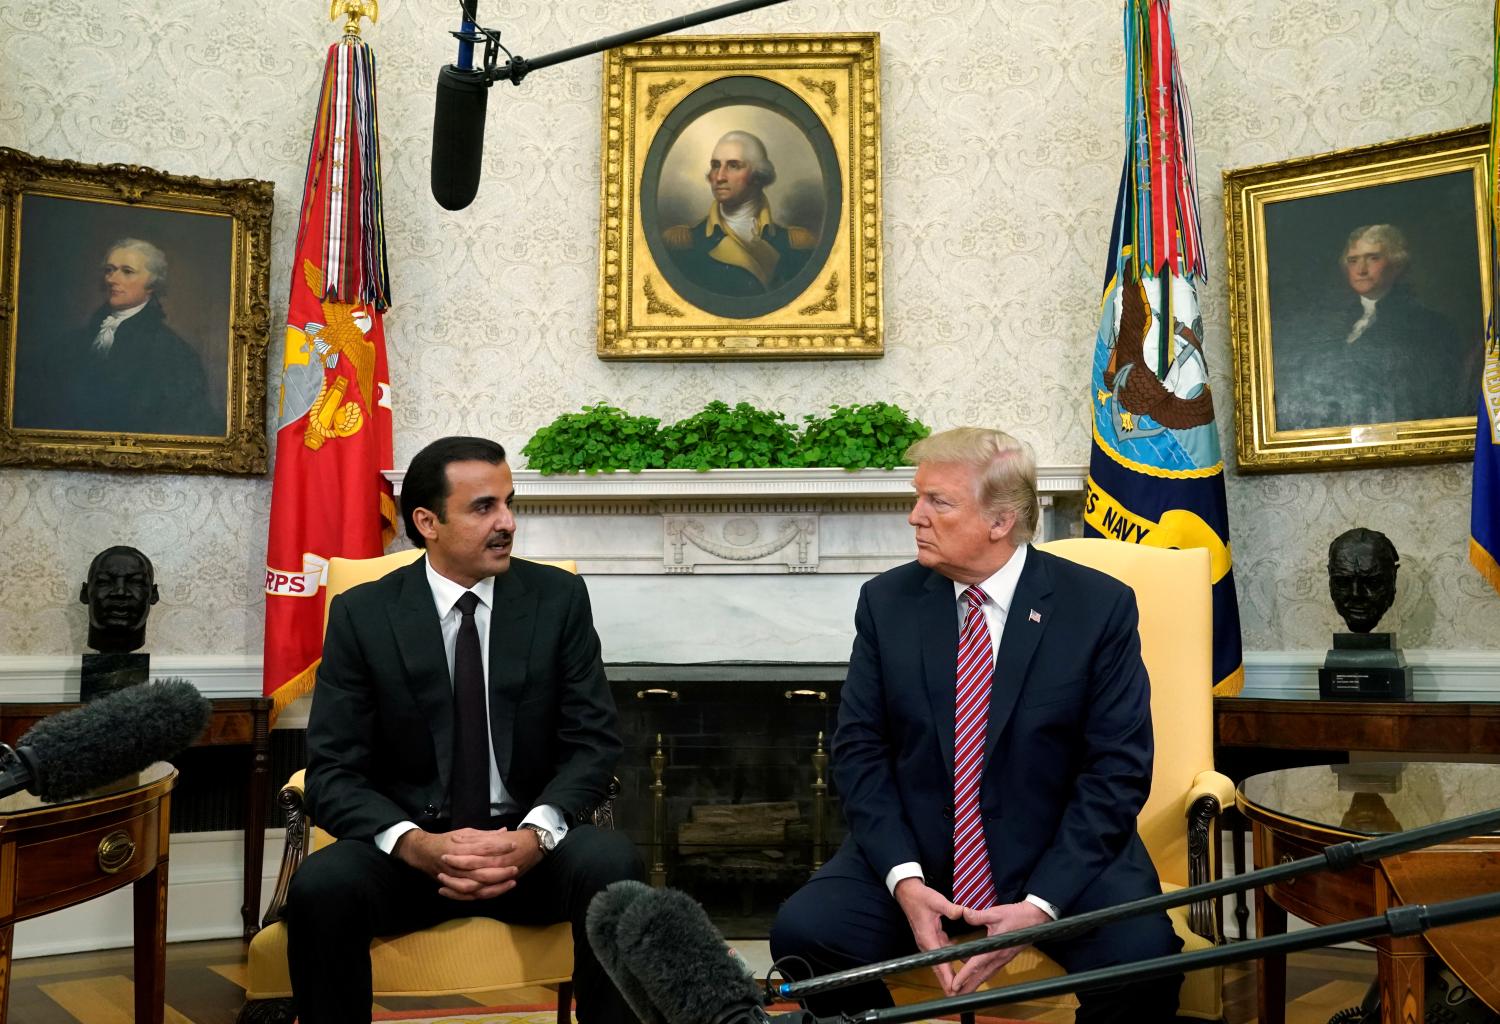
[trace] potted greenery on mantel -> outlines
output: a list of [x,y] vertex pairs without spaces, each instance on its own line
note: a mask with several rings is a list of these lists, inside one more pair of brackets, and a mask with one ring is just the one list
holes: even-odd
[[905,451],[916,441],[928,435],[930,429],[897,406],[885,402],[831,407],[826,415],[808,414],[800,429],[779,412],[762,410],[742,401],[733,407],[717,400],[690,417],[662,427],[656,418],[634,415],[604,403],[584,407],[580,413],[565,413],[537,431],[522,449],[529,469],[546,476],[663,470],[830,469],[892,469],[905,465]]

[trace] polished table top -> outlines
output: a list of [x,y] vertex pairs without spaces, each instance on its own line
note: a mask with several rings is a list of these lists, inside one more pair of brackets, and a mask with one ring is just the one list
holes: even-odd
[[176,771],[172,764],[165,762],[157,762],[139,772],[130,774],[109,784],[93,790],[67,801],[48,802],[29,792],[22,790],[0,798],[0,816],[8,818],[32,812],[54,809],[72,804],[79,804],[149,786],[168,778]]
[[1287,769],[1251,776],[1239,786],[1244,799],[1262,810],[1318,828],[1329,828],[1356,836],[1375,836],[1408,830],[1441,821],[1500,807],[1500,765],[1445,762],[1356,762],[1348,764]]

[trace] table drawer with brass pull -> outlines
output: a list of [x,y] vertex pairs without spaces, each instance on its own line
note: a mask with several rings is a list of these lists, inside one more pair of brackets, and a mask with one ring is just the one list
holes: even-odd
[[161,817],[158,809],[146,813],[61,834],[36,842],[19,844],[17,855],[26,868],[18,873],[16,899],[18,918],[44,912],[57,904],[70,904],[146,875],[157,863]]

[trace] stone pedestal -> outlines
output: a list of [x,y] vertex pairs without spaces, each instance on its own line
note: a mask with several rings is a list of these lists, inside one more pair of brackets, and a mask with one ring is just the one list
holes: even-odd
[[1335,633],[1334,646],[1327,653],[1323,667],[1319,671],[1319,695],[1325,699],[1387,700],[1409,700],[1411,696],[1410,671],[1393,633],[1373,633],[1367,634]]
[[137,652],[127,653],[86,653],[82,655],[80,699],[86,702],[98,696],[129,686],[146,682],[149,674],[149,654]]

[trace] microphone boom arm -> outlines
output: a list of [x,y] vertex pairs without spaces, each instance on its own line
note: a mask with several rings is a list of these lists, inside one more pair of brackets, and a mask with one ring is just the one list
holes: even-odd
[[1066,938],[1118,920],[1172,908],[1258,886],[1283,881],[1327,867],[1337,870],[1425,847],[1446,840],[1487,832],[1500,825],[1500,807],[1369,840],[1336,844],[1315,855],[1247,873],[1005,933],[808,979],[774,986],[776,997],[800,998],[908,970],[975,956],[1004,948]]
[[476,69],[476,74],[482,75],[487,85],[499,80],[508,80],[517,86],[530,72],[610,49],[781,3],[786,0],[733,0],[693,13],[672,18],[530,59],[512,55],[507,51],[508,61],[498,67],[497,49],[503,49],[499,41],[499,32],[480,28],[473,32],[453,33],[463,42],[485,44],[483,69]]

